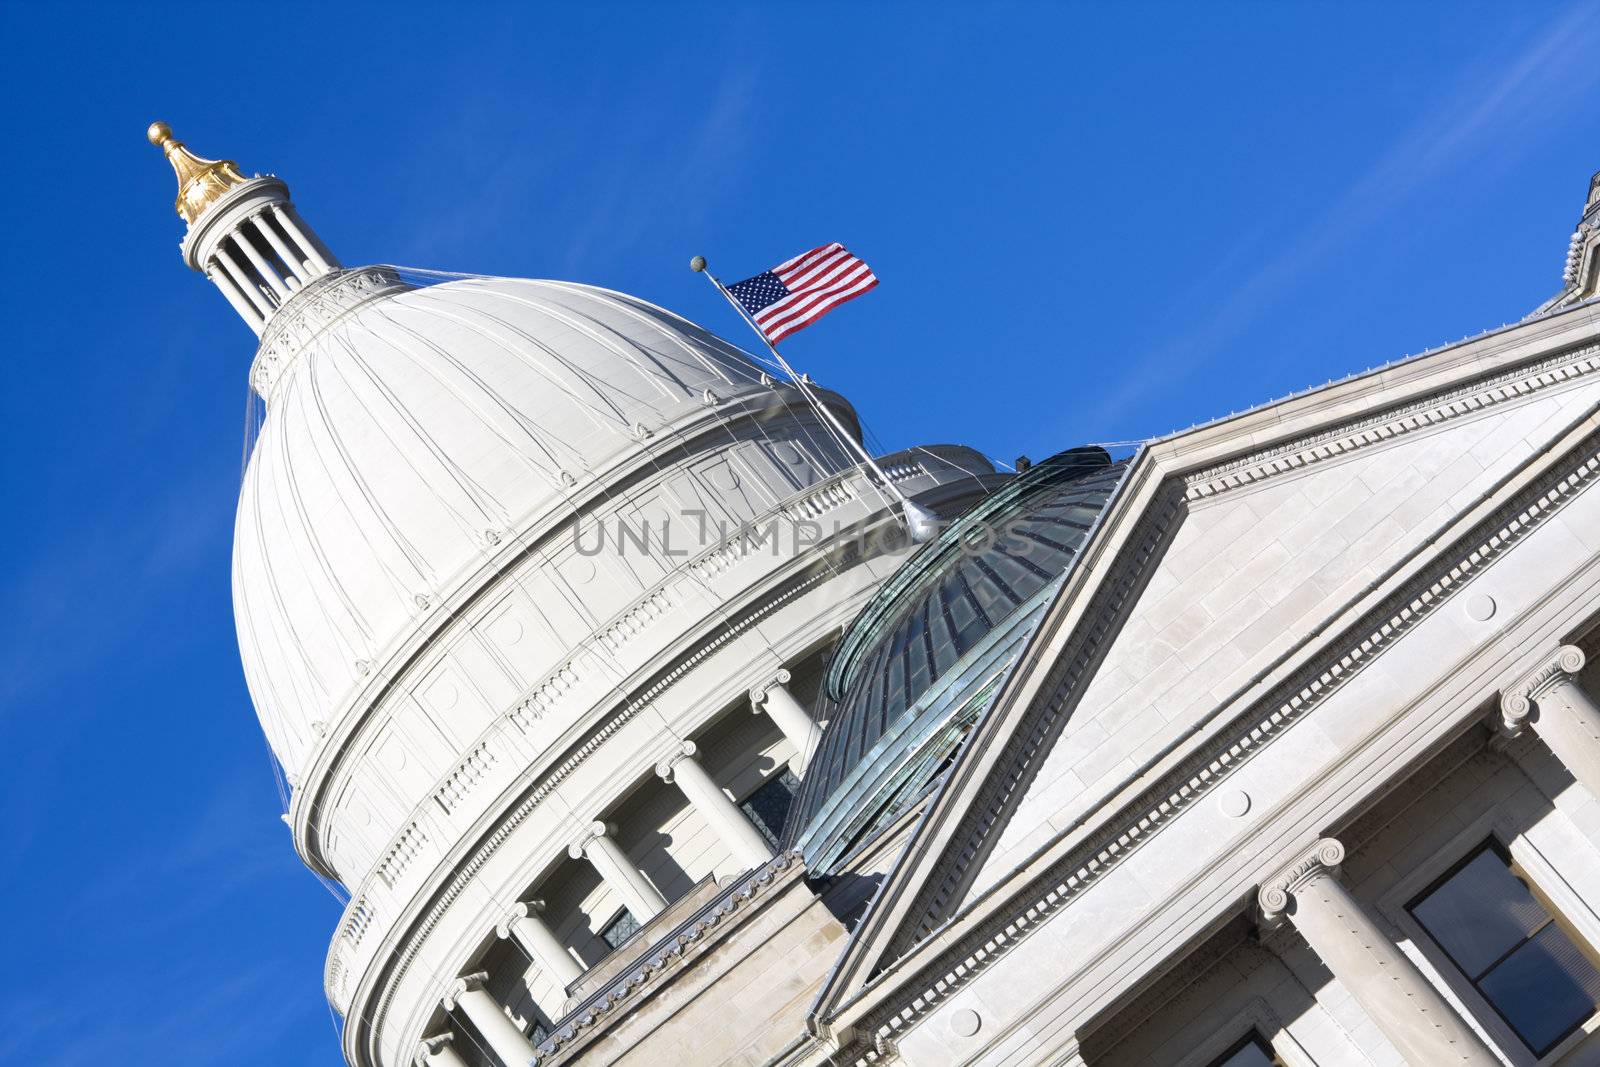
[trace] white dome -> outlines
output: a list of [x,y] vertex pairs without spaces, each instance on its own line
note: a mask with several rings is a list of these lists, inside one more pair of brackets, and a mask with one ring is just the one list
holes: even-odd
[[390,267],[334,274],[287,303],[264,336],[251,379],[269,406],[243,482],[237,518],[233,580],[236,620],[245,674],[266,735],[289,771],[298,769],[329,720],[419,627],[429,611],[457,594],[501,547],[592,485],[593,475],[685,419],[706,413],[706,405],[759,387],[761,371],[734,347],[667,311],[625,295],[571,283],[462,277],[416,288]]

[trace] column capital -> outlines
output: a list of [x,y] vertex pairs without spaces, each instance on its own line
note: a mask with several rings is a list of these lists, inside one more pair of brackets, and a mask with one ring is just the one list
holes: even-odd
[[504,940],[511,937],[511,928],[517,920],[537,915],[544,911],[545,904],[543,900],[536,899],[514,903],[507,911],[502,919],[496,924],[495,931],[497,938]]
[[751,687],[749,695],[753,710],[759,713],[761,704],[766,701],[769,690],[776,686],[787,685],[792,679],[792,673],[787,668],[778,668],[763,681]]
[[1336,874],[1346,854],[1343,843],[1331,838],[1323,838],[1314,843],[1261,884],[1258,894],[1258,905],[1261,925],[1269,930],[1279,924],[1288,908],[1296,890],[1317,878]]
[[657,776],[669,783],[673,781],[673,768],[681,760],[694,758],[699,750],[693,741],[683,740],[673,747],[657,763],[655,769]]
[[1516,682],[1502,691],[1498,728],[1509,737],[1517,737],[1526,725],[1539,696],[1557,685],[1570,680],[1585,665],[1586,657],[1582,650],[1573,645],[1562,645],[1539,665]]
[[426,1060],[431,1056],[437,1055],[447,1048],[452,1047],[455,1039],[455,1034],[449,1030],[439,1034],[423,1037],[420,1042],[418,1050],[414,1058],[414,1063],[419,1067],[426,1067]]
[[455,1010],[461,997],[466,993],[483,989],[489,978],[487,971],[478,971],[459,977],[451,984],[442,1000],[443,1005],[446,1010]]
[[586,857],[586,851],[589,844],[598,838],[605,837],[615,832],[615,827],[601,820],[595,820],[586,826],[575,841],[568,846],[568,856],[573,859],[582,859]]

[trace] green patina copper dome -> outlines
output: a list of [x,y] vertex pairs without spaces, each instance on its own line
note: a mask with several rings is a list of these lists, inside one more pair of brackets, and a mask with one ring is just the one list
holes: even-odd
[[990,701],[1106,506],[1126,467],[1097,447],[1066,451],[1034,466],[967,511],[936,540],[915,554],[882,588],[851,625],[829,664],[819,717],[829,721],[789,818],[787,835],[815,873],[825,873],[933,782],[968,728]]

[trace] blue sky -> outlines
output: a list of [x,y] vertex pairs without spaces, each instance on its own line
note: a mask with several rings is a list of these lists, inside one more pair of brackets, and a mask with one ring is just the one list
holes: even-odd
[[0,877],[0,1063],[327,1066],[340,1062],[319,975],[339,905],[295,860],[235,654],[227,576],[252,338],[221,297],[180,262],[172,175],[142,131],[162,117],[197,151],[286,177],[303,214],[343,260],[594,282],[653,299],[746,343],[737,319],[685,265],[698,252],[731,281],[827,240],[842,240],[876,267],[882,286],[785,345],[792,361],[853,399],[883,446],[964,441],[1000,458],[1157,434],[1519,318],[1552,293],[1600,146],[1600,10],[1551,4],[1115,6],[766,5],[205,5],[127,10],[13,2],[0,7],[0,84],[12,115],[4,168],[5,356],[0,593]]

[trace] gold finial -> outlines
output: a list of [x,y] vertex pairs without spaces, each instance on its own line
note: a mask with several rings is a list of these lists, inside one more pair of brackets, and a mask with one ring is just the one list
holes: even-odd
[[228,190],[247,181],[232,160],[207,160],[194,154],[173,137],[170,126],[157,120],[148,127],[147,136],[151,144],[162,148],[178,179],[179,191],[175,206],[177,213],[191,225],[205,210]]

